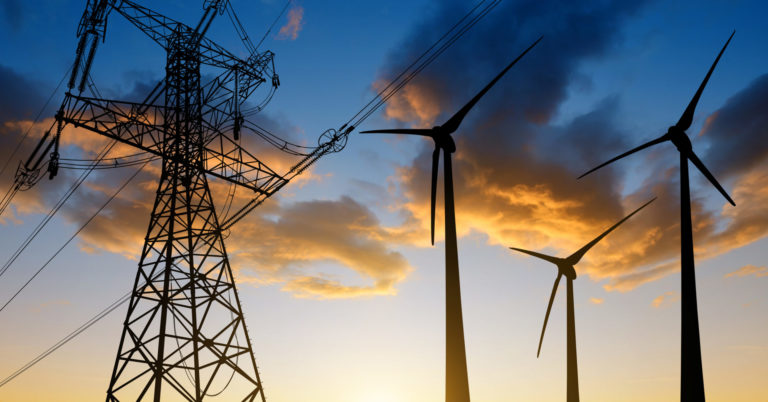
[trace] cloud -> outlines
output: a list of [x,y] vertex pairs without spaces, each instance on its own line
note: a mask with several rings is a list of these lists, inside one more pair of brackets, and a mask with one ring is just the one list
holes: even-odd
[[667,306],[672,303],[679,301],[680,297],[675,291],[669,291],[657,297],[652,301],[651,305],[656,308],[660,308],[664,306]]
[[594,304],[597,305],[603,304],[605,299],[601,298],[590,297],[589,301]]
[[13,31],[18,31],[22,24],[24,17],[23,2],[18,0],[3,0],[0,4],[0,8],[4,15],[4,19],[6,24],[10,26]]
[[[669,146],[661,146],[635,158],[645,163],[645,171],[637,172],[636,185],[628,186],[618,164],[582,180],[574,180],[579,173],[640,142],[620,123],[622,97],[612,94],[570,121],[554,123],[553,118],[568,96],[578,96],[585,78],[579,71],[584,62],[602,57],[622,43],[621,27],[640,10],[645,2],[559,2],[555,6],[534,1],[504,2],[388,103],[384,113],[394,124],[428,126],[447,118],[536,37],[545,33],[545,40],[505,76],[472,111],[455,137],[459,150],[453,155],[459,235],[482,233],[491,245],[549,249],[568,255],[654,195],[660,199],[594,247],[576,270],[603,284],[607,291],[628,291],[679,270],[678,170]],[[398,226],[383,226],[372,211],[350,197],[292,203],[284,196],[270,200],[237,226],[226,242],[240,279],[257,285],[274,284],[299,297],[334,298],[393,294],[412,269],[394,245],[426,245],[429,221],[428,210],[431,142],[425,140],[423,149],[412,163],[398,168],[390,178],[398,187],[392,211],[403,220]],[[700,156],[731,191],[739,206],[735,209],[708,198],[714,192],[694,178],[693,205],[697,258],[710,258],[764,237],[768,230],[768,165],[762,112],[741,114],[741,110],[765,111],[766,80],[763,76],[729,100],[709,118],[696,151],[710,149]],[[136,258],[144,237],[160,167],[154,164],[81,235],[80,247],[91,252],[105,250]],[[404,40],[382,70],[382,77],[391,77],[432,42],[467,9],[464,3],[445,1]],[[63,216],[71,222],[82,222],[129,172],[100,172],[81,190]],[[59,179],[20,195],[14,206],[20,214],[44,210],[76,175],[64,171]],[[278,172],[283,172],[295,161],[252,135],[244,137],[244,144]],[[30,124],[30,108],[9,104],[8,118],[0,121],[2,147]],[[105,143],[98,135],[70,128],[63,140],[72,152],[90,156]],[[299,139],[302,131],[284,119],[262,114],[260,124]],[[303,23],[303,8],[297,7],[289,14],[284,37],[295,39]],[[211,180],[215,203],[220,206],[229,189],[228,183]],[[717,156],[714,151],[744,152],[744,161]],[[233,196],[240,205],[249,198],[242,190]],[[42,136],[43,123],[33,128],[32,136]],[[19,92],[23,85],[10,88],[21,96],[37,96]],[[0,78],[15,76],[0,68]]]
[[[384,115],[386,119],[412,122],[416,122],[420,126],[434,126],[436,118],[445,107],[445,102],[440,101],[444,98],[435,95],[442,92],[439,83],[435,82],[430,83],[428,75],[416,86],[408,85],[399,90],[398,95],[390,99],[386,104],[384,111]],[[389,83],[382,79],[374,82],[373,87],[377,93],[382,91]]]
[[2,123],[14,120],[29,120],[33,119],[44,103],[46,99],[40,93],[38,84],[30,80],[24,76],[5,66],[0,65],[0,87],[3,88],[3,94],[0,98],[0,121]]
[[[241,272],[252,271],[260,278],[284,283],[283,290],[305,297],[326,298],[354,297],[364,295],[389,295],[397,293],[394,285],[404,280],[412,269],[403,255],[390,249],[392,237],[369,209],[348,197],[333,201],[311,201],[294,203],[270,212],[266,215],[257,213],[237,228],[238,236],[229,240]],[[319,261],[343,269],[340,274],[332,275],[326,273],[310,274]],[[355,273],[355,278],[342,279],[348,273]]]
[[280,40],[284,40],[288,39],[292,40],[296,40],[304,24],[303,18],[304,14],[304,7],[296,5],[288,11],[287,20],[286,24],[281,27],[277,35],[276,39]]
[[[397,294],[396,285],[406,279],[412,268],[402,254],[391,249],[390,245],[401,235],[402,229],[389,232],[369,209],[347,196],[337,200],[289,203],[278,197],[269,200],[236,225],[226,240],[231,264],[238,274],[238,280],[259,284],[273,284],[298,297],[323,298],[345,298]],[[90,253],[109,252],[119,254],[131,260],[138,260],[144,241],[160,174],[160,162],[153,162],[103,210],[78,236],[80,250]],[[86,222],[136,167],[95,172],[74,194],[59,213],[66,221],[77,225]],[[57,198],[64,183],[69,184],[75,179],[70,171],[62,171],[62,176],[52,182],[56,188],[50,189],[46,180],[29,192],[21,193],[14,201],[15,210],[20,218],[34,212],[45,212]],[[221,181],[210,180],[211,191],[221,222],[224,202],[231,186]],[[242,191],[235,195],[236,203],[244,203],[249,196]],[[35,209],[23,208],[17,204],[33,201]]]
[[[486,19],[409,84],[410,89],[393,97],[383,115],[407,127],[423,127],[444,121],[534,39],[543,34],[545,39],[514,67],[479,103],[455,134],[454,179],[458,232],[461,237],[473,232],[485,235],[489,245],[514,246],[537,250],[552,249],[567,256],[653,196],[659,199],[610,235],[589,252],[576,269],[612,291],[628,291],[679,270],[679,177],[674,148],[668,143],[633,157],[645,167],[634,173],[630,183],[622,173],[628,162],[622,161],[578,181],[575,177],[606,159],[643,142],[621,125],[622,97],[611,94],[571,120],[556,123],[553,118],[564,101],[589,87],[579,69],[584,62],[602,57],[622,44],[622,25],[644,7],[644,2],[560,2],[554,7],[531,1],[503,2]],[[764,109],[768,104],[768,78],[761,77],[727,101],[709,120],[697,150],[716,175],[721,172],[739,207],[731,208],[692,170],[692,204],[696,258],[708,258],[761,239],[768,234],[768,149]],[[408,224],[427,229],[432,142],[425,140],[422,150],[412,163],[398,168],[393,175],[405,198],[401,208],[414,220]],[[392,56],[381,77],[394,76],[464,12],[467,7],[445,1],[433,15],[412,32]],[[748,157],[734,165],[728,162],[743,149]],[[438,226],[442,224],[442,208],[438,208]],[[721,161],[713,153],[725,149]]]
[[700,134],[709,144],[709,150],[706,155],[707,165],[718,179],[725,179],[750,170],[768,158],[768,116],[765,112],[768,108],[768,74],[764,74],[755,79],[743,90],[728,99],[724,105],[710,116]]
[[[283,195],[269,200],[226,234],[230,260],[240,280],[260,284],[274,284],[295,296],[315,298],[345,298],[395,294],[397,284],[403,281],[412,269],[402,254],[391,249],[392,240],[406,235],[403,228],[391,231],[382,225],[369,209],[351,198],[291,203]],[[147,166],[78,236],[79,249],[89,253],[112,252],[136,261],[140,256],[161,172],[160,161]],[[72,196],[57,215],[77,227],[87,221],[137,167],[94,171]],[[19,193],[5,216],[11,214],[14,221],[25,219],[34,213],[47,212],[82,172],[62,169],[56,180],[41,182],[31,190]],[[24,108],[8,110],[7,118],[0,122],[0,142],[14,145],[21,134],[29,129],[31,140],[27,141],[25,148],[32,148],[52,122],[50,116],[35,124],[28,120],[28,114]],[[84,129],[67,126],[61,136],[62,158],[92,158],[109,143],[109,139]],[[286,172],[302,156],[288,156],[253,133],[244,132],[241,144],[247,149],[258,149],[258,158],[280,174]],[[231,194],[232,184],[211,178],[208,183],[221,221],[225,213],[225,200],[232,194],[234,212],[252,196],[242,189]],[[285,119],[261,113],[253,121],[295,143],[301,143],[300,130]],[[118,145],[109,156],[133,154],[136,150],[126,145]],[[138,83],[130,93],[115,97],[140,98],[141,88],[147,89],[152,87]],[[296,180],[293,186],[315,178],[310,170]],[[3,186],[10,185],[11,175],[3,175]],[[27,155],[31,149],[23,149],[19,155]]]
[[[389,235],[370,210],[348,197],[333,201],[309,201],[282,205],[276,200],[271,200],[238,224],[226,240],[230,261],[242,281],[258,285],[277,284],[285,291],[300,297],[317,298],[344,298],[396,294],[396,285],[404,280],[412,269],[403,255],[389,248]],[[141,249],[152,206],[131,200],[151,200],[155,189],[145,186],[133,191],[141,194],[127,194],[111,205],[108,211],[92,222],[80,237],[81,247],[87,251],[111,251],[136,260]],[[69,211],[72,220],[84,220],[94,208],[86,203],[78,203],[78,211]],[[74,216],[82,210],[82,216]]]
[[756,277],[763,277],[768,276],[768,267],[762,266],[761,268],[751,264],[748,264],[735,271],[729,273],[723,276],[726,278],[737,276],[737,277],[741,277],[753,275]]

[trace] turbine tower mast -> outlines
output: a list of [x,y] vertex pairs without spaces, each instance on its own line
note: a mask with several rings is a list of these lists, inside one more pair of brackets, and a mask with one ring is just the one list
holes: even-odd
[[698,101],[720,59],[735,33],[734,31],[723,46],[687,107],[676,124],[670,127],[666,133],[659,137],[611,159],[581,175],[579,179],[611,163],[648,147],[668,141],[672,142],[679,152],[680,170],[681,268],[681,366],[680,389],[681,401],[705,401],[705,396],[696,290],[695,267],[688,164],[689,160],[709,181],[731,205],[736,206],[734,201],[706,167],[693,150],[691,142],[686,132],[691,126]]
[[464,118],[484,95],[525,55],[542,40],[541,36],[510,63],[466,104],[441,126],[436,126],[430,129],[390,129],[362,131],[361,133],[418,135],[432,138],[436,144],[432,159],[431,203],[431,242],[434,246],[435,206],[440,151],[444,151],[445,229],[446,315],[446,349],[445,402],[470,402],[470,396],[461,300],[454,198],[451,154],[456,151],[456,145],[451,135],[459,128]]

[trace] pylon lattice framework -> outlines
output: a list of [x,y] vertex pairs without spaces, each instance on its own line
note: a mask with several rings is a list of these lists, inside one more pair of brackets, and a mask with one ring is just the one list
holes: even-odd
[[[47,166],[51,179],[57,174],[59,137],[65,124],[92,131],[162,159],[162,171],[106,397],[107,402],[123,400],[198,401],[212,397],[228,401],[266,401],[221,232],[229,225],[220,223],[214,207],[207,177],[212,176],[253,192],[253,199],[230,219],[238,220],[285,185],[290,179],[277,174],[238,144],[238,136],[244,120],[239,106],[272,74],[272,92],[279,84],[271,51],[258,52],[247,37],[241,34],[251,54],[245,61],[204,37],[215,16],[230,5],[225,0],[205,0],[205,12],[195,30],[127,0],[89,0],[78,29],[79,43],[68,87],[72,91],[77,82],[80,94],[67,93],[56,116],[57,128],[54,137],[47,131],[21,172],[36,172],[44,156],[50,154],[51,159]],[[141,104],[83,96],[97,45],[105,35],[107,15],[116,11],[166,50],[166,75]],[[202,64],[225,70],[205,84],[201,84]],[[307,156],[295,169],[298,173],[328,150],[330,144]],[[231,129],[234,139],[223,131]]]
[[127,399],[141,399],[150,392],[156,400],[167,400],[168,393],[180,396],[185,400],[196,401],[213,394],[232,395],[241,384],[232,384],[225,377],[236,378],[248,389],[238,400],[265,400],[217,217],[205,173],[201,168],[203,160],[203,136],[200,82],[200,65],[196,49],[187,49],[195,40],[185,32],[177,32],[176,42],[168,56],[165,103],[169,113],[165,116],[164,153],[173,157],[164,159],[162,173],[120,342],[119,349],[108,391],[107,401],[119,401],[121,394],[128,395]]

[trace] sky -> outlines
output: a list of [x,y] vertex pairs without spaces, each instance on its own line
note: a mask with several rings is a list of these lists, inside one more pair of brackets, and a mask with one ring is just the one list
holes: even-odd
[[[680,116],[727,37],[737,30],[700,100],[689,134],[695,151],[736,202],[734,208],[692,167],[691,186],[699,316],[706,393],[711,401],[760,401],[768,397],[763,374],[768,367],[768,266],[768,136],[768,73],[766,5],[758,1],[504,1],[358,128],[429,127],[442,123],[536,38],[545,38],[478,103],[455,136],[457,151],[453,156],[463,309],[471,395],[475,401],[562,400],[565,394],[565,289],[558,292],[539,359],[535,351],[556,270],[547,263],[508,250],[510,245],[566,257],[650,198],[659,198],[607,237],[576,266],[575,300],[581,398],[590,401],[669,401],[679,399],[680,289],[679,260],[679,189],[677,154],[672,144],[662,144],[578,180],[578,175],[615,155],[663,134]],[[236,225],[226,239],[255,355],[269,401],[432,402],[444,399],[444,257],[442,195],[438,195],[436,243],[429,245],[429,186],[431,142],[418,138],[353,135],[343,151],[325,157]],[[270,33],[264,33],[286,4],[276,0],[231,0],[246,29],[260,48],[273,50],[281,85],[267,107],[254,120],[295,143],[313,145],[324,130],[341,126],[475,3],[458,1],[294,1]],[[4,378],[131,289],[161,167],[154,163],[141,172],[0,316],[0,377]],[[9,0],[0,7],[0,161],[10,163],[0,178],[3,192],[13,181],[13,170],[49,125],[65,90],[54,90],[74,59],[77,26],[85,1]],[[126,310],[119,309],[0,390],[0,401],[80,401],[104,398]],[[94,61],[93,80],[106,98],[138,99],[163,77],[165,56],[158,46],[115,13]],[[4,302],[60,247],[135,170],[129,167],[94,172],[0,280],[0,301]],[[0,260],[6,261],[81,172],[67,171],[18,195],[0,218]],[[107,142],[95,134],[70,128],[62,136],[62,157],[93,158]],[[163,0],[150,4],[157,11],[194,26],[202,11],[202,1]],[[253,138],[243,138],[248,148],[277,172],[286,172],[296,160]],[[215,19],[209,37],[239,55],[246,54],[226,16]],[[229,186],[212,180],[213,201],[223,206]],[[31,136],[13,158],[10,152],[27,129]],[[113,156],[134,153],[128,147],[117,147]],[[241,205],[249,196],[240,191],[234,200]]]

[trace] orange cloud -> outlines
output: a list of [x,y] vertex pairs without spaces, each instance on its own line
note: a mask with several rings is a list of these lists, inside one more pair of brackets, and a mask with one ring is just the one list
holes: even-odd
[[290,9],[287,16],[288,20],[285,25],[280,28],[277,37],[278,40],[286,40],[284,39],[296,40],[300,31],[303,27],[304,21],[303,22],[304,8],[300,6],[296,6]]
[[[519,179],[513,175],[501,173],[509,163],[499,162],[499,167],[493,167],[487,155],[475,157],[458,151],[455,157],[457,231],[461,237],[473,232],[485,234],[489,245],[516,246],[536,250],[554,249],[558,255],[567,256],[654,195],[659,199],[595,246],[576,268],[580,274],[586,274],[596,281],[608,280],[604,287],[608,291],[629,291],[641,285],[679,271],[679,201],[676,182],[652,183],[621,199],[620,205],[614,207],[613,195],[600,188],[600,180],[582,181],[583,191],[564,193],[555,186],[565,180],[575,180],[552,170],[539,180],[541,184],[514,183]],[[720,211],[708,211],[696,197],[693,202],[695,250],[698,259],[710,258],[751,243],[768,235],[768,161],[734,181],[732,194],[738,203],[737,209],[723,203]],[[405,202],[402,206],[417,222],[412,224],[426,231],[429,223],[429,168],[421,159],[429,160],[424,151],[412,168],[401,167],[395,175],[404,188]],[[442,237],[442,207],[437,207],[437,239]],[[694,197],[701,191],[707,191],[707,187],[693,190]],[[510,171],[519,172],[512,163]]]
[[[401,254],[390,249],[391,235],[379,222],[370,210],[348,197],[343,197],[337,201],[313,201],[291,204],[274,211],[275,215],[257,213],[237,226],[238,236],[228,239],[233,261],[242,274],[250,277],[254,274],[267,283],[283,283],[283,290],[301,297],[324,298],[341,298],[377,295],[391,295],[396,293],[395,285],[405,279],[412,268]],[[318,270],[317,263],[329,266],[326,270]],[[276,220],[270,219],[268,215],[277,216]],[[347,278],[350,273],[354,274],[354,278]]]
[[[438,95],[438,89],[427,80],[419,80],[419,81],[411,83],[401,89],[396,96],[391,97],[385,105],[384,112],[384,116],[389,120],[397,120],[403,122],[412,122],[418,126],[423,127],[430,127],[434,125],[436,119],[443,109],[445,104]],[[377,92],[384,90],[388,82],[384,80],[378,80],[373,83],[373,89]]]
[[[554,126],[526,112],[514,97],[495,98],[497,104],[477,111],[454,136],[458,146],[454,155],[454,180],[458,234],[480,233],[486,236],[488,245],[515,246],[537,250],[553,249],[558,255],[569,255],[632,210],[655,195],[657,201],[599,243],[576,268],[596,281],[604,281],[605,290],[624,292],[679,271],[679,172],[668,143],[631,158],[645,163],[645,169],[635,173],[634,183],[627,183],[618,173],[628,161],[623,161],[583,179],[576,181],[577,174],[637,144],[623,144],[629,136],[615,128],[617,98],[608,98],[593,110],[559,126]],[[701,156],[738,203],[735,208],[725,203],[691,166],[693,227],[697,260],[711,258],[768,236],[768,144],[762,140],[763,106],[768,103],[768,78],[767,74],[728,101],[722,109],[709,116],[703,130],[718,151]],[[412,92],[397,93],[390,101],[391,109],[385,111],[385,116],[406,123],[433,124],[443,111],[459,107],[462,102],[434,89],[447,87],[466,72],[452,65],[450,71],[420,77]],[[422,150],[410,166],[400,166],[391,179],[400,186],[403,196],[398,205],[411,220],[407,224],[424,232],[429,226],[429,189],[432,143],[425,140]],[[436,233],[438,239],[442,237],[442,192],[439,188]],[[507,79],[525,88],[526,83],[511,76]],[[730,136],[736,124],[737,138]],[[628,193],[622,189],[628,185],[634,189]],[[490,104],[485,98],[478,106]],[[743,159],[732,157],[746,153]]]
[[673,291],[669,291],[657,297],[652,301],[651,305],[656,308],[660,308],[669,304],[676,302],[680,299],[678,294]]
[[756,277],[763,277],[768,276],[768,267],[762,266],[763,267],[758,267],[754,265],[748,264],[735,271],[729,273],[723,276],[726,278],[737,276],[738,277],[742,277],[752,275]]
[[602,298],[600,298],[590,297],[590,302],[594,304],[599,305],[604,303],[604,299]]
[[[284,190],[276,197],[268,201],[228,233],[227,245],[233,267],[237,269],[241,280],[261,284],[276,284],[298,297],[337,298],[396,294],[396,284],[405,279],[412,268],[401,254],[389,248],[389,238],[407,235],[401,227],[390,231],[381,225],[371,211],[349,198],[333,201],[304,202],[291,204],[282,202],[289,194]],[[161,163],[157,161],[149,165],[80,234],[78,240],[80,249],[88,253],[113,252],[133,260],[139,259],[161,171]],[[101,170],[88,178],[59,213],[65,220],[78,225],[86,221],[136,168]],[[18,193],[2,222],[15,221],[31,213],[45,213],[81,172],[63,169],[55,181],[44,180],[29,191]],[[81,128],[67,126],[62,134],[62,158],[92,158],[110,142],[107,138]],[[285,172],[302,157],[285,154],[247,130],[240,141],[245,149],[258,149],[258,158],[279,174]],[[223,180],[209,179],[209,185],[221,221],[229,210],[234,211],[251,199],[251,194]],[[30,138],[18,155],[27,155],[51,123],[49,119],[34,125],[26,121],[6,121],[0,127],[0,142],[11,143],[30,127]],[[260,116],[257,123],[295,143],[301,143],[291,137],[299,131],[295,127]],[[136,153],[130,146],[118,144],[108,156],[115,156]],[[322,180],[309,170],[292,183],[293,187],[311,180]],[[11,176],[4,176],[3,186],[10,186]],[[224,208],[230,202],[234,205],[230,208]]]
[[[654,195],[659,199],[598,244],[576,268],[579,274],[601,282],[607,291],[627,291],[679,271],[680,233],[678,158],[671,143],[657,146],[577,181],[575,177],[611,157],[643,143],[638,133],[626,132],[619,96],[607,96],[587,112],[565,122],[552,120],[565,100],[579,93],[573,90],[579,66],[585,59],[604,56],[620,36],[615,17],[604,21],[580,3],[569,3],[556,14],[537,14],[537,18],[511,26],[506,18],[489,16],[483,23],[486,34],[475,39],[465,38],[450,49],[450,60],[441,62],[438,68],[428,68],[389,100],[383,115],[408,127],[441,124],[444,117],[455,112],[526,44],[524,38],[545,34],[545,41],[517,64],[477,105],[454,136],[458,149],[453,155],[458,234],[481,233],[489,245],[516,246],[567,256]],[[726,101],[721,109],[707,117],[701,140],[711,147],[695,146],[702,159],[736,200],[737,208],[726,204],[692,166],[690,171],[696,260],[711,258],[768,236],[768,142],[765,138],[768,73]],[[414,163],[399,167],[390,180],[398,184],[402,195],[398,205],[409,226],[423,232],[429,229],[429,189],[432,143],[426,140]],[[406,66],[401,60],[410,60],[435,39],[427,33],[447,24],[446,14],[438,13],[424,21],[393,54],[381,77],[400,71]],[[502,5],[502,15],[520,15],[528,12],[515,2]],[[611,10],[619,18],[634,13],[639,3]],[[438,190],[437,224],[442,226],[442,190]],[[589,40],[579,41],[575,37],[585,25],[590,27]],[[491,47],[486,43],[489,36],[509,39]],[[436,234],[441,237],[444,229],[437,227]],[[630,172],[631,166],[643,166]]]

